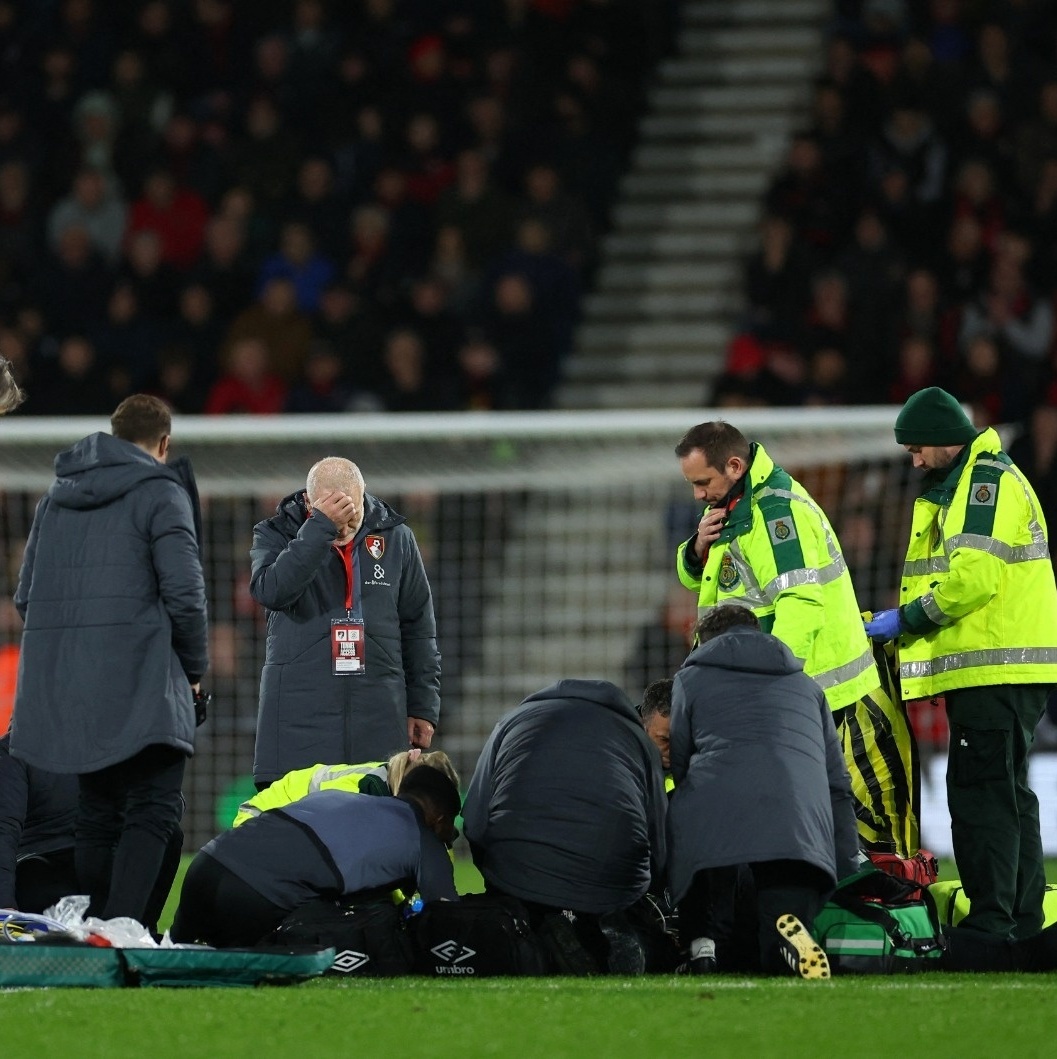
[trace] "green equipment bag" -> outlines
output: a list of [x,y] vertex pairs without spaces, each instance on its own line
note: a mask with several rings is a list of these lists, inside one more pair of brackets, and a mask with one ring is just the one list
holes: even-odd
[[[940,923],[945,926],[957,926],[970,910],[970,903],[958,879],[932,883],[928,888],[928,892],[935,905]],[[1057,884],[1050,883],[1046,887],[1043,898],[1044,929],[1057,923]]]
[[56,939],[51,940],[10,943],[0,943],[0,987],[86,987],[109,988],[125,985],[125,968],[119,950]]
[[814,920],[812,934],[827,952],[833,974],[878,974],[911,973],[939,968],[945,945],[934,906],[929,898],[916,901],[901,900],[914,885],[871,867],[843,880]]
[[129,948],[120,950],[128,971],[128,984],[143,987],[222,987],[290,984],[322,975],[334,961],[334,949],[320,946],[300,946],[263,945],[248,949],[214,949],[206,947],[172,948]]

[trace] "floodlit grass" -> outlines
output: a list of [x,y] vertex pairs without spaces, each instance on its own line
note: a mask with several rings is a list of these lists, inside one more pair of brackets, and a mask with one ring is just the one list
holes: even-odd
[[[907,977],[848,978],[819,982],[779,979],[653,977],[636,979],[503,979],[444,981],[416,978],[383,981],[318,979],[295,986],[229,989],[0,990],[3,1031],[0,1059],[214,1059],[285,1059],[371,1050],[412,1059],[625,1059],[800,1059],[875,1059],[914,1050],[932,1059],[1050,1058],[1057,1047],[1057,975],[951,975],[932,973]],[[480,878],[468,860],[455,862],[459,891],[481,889]],[[942,874],[954,878],[954,865],[944,864]]]
[[4,1059],[58,1056],[73,1059],[185,1059],[202,1056],[244,1059],[354,1053],[366,1049],[408,1057],[552,1059],[726,1057],[886,1057],[910,1049],[934,1059],[1053,1056],[1057,1021],[1053,976],[962,976],[935,974],[904,978],[847,978],[834,981],[657,978],[641,979],[534,979],[443,982],[412,978],[387,982],[316,980],[296,986],[249,989],[41,990],[0,992]]

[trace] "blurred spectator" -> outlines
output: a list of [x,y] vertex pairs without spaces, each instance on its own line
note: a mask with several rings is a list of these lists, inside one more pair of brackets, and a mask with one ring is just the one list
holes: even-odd
[[156,355],[161,342],[161,329],[158,323],[145,317],[141,311],[135,289],[127,282],[118,282],[110,293],[104,321],[92,334],[95,346],[103,363],[118,366],[127,374],[133,387],[138,387],[154,373]]
[[809,289],[809,256],[801,243],[796,240],[792,224],[785,218],[769,214],[761,221],[759,249],[749,258],[746,266],[745,291],[748,307],[747,326],[760,338],[791,342],[796,336],[798,320]]
[[52,253],[47,253],[38,265],[31,286],[49,324],[59,334],[70,333],[77,329],[93,326],[102,318],[113,278],[101,256],[94,252],[89,234],[83,227],[72,226],[65,229]]
[[337,191],[333,167],[327,158],[312,154],[303,160],[298,170],[295,188],[288,203],[284,206],[284,213],[289,219],[306,225],[311,232],[321,253],[333,262],[343,258],[348,245],[347,232],[348,204],[346,198]]
[[475,332],[470,334],[455,354],[455,369],[445,381],[444,406],[452,410],[467,411],[485,411],[504,410],[513,406],[503,365],[498,350],[481,334]]
[[225,340],[229,349],[249,336],[258,339],[266,351],[269,370],[274,372],[288,384],[300,375],[312,337],[312,327],[309,318],[297,310],[295,286],[289,279],[278,277],[267,281],[256,303],[239,314],[232,323]]
[[[164,125],[157,157],[172,175],[177,185],[188,189],[210,204],[218,200],[224,187],[224,165],[222,155],[216,144],[207,139],[206,132],[190,113],[178,109],[169,116]],[[210,128],[215,137],[219,127],[213,124]],[[227,133],[220,132],[221,144]]]
[[407,178],[407,195],[410,200],[423,206],[433,206],[442,192],[452,184],[455,178],[455,168],[446,155],[442,145],[440,124],[432,113],[420,112],[411,116],[406,126],[401,167]]
[[323,255],[317,252],[313,235],[308,226],[302,223],[291,221],[283,225],[280,231],[278,251],[265,259],[261,267],[258,283],[258,294],[274,278],[288,279],[294,286],[297,306],[302,312],[310,314],[317,310],[323,289],[331,282],[335,275],[334,264]]
[[531,166],[525,175],[524,186],[526,198],[519,211],[521,219],[539,221],[551,234],[553,251],[579,274],[589,273],[593,268],[595,257],[594,237],[590,215],[580,199],[563,189],[560,175],[554,165],[541,162]]
[[162,130],[172,111],[174,102],[172,91],[156,80],[157,71],[148,71],[142,53],[127,47],[119,53],[113,66],[110,90],[118,118],[118,133],[116,163],[122,182],[127,186],[138,179],[147,161],[157,150]]
[[984,245],[982,229],[975,217],[967,214],[953,220],[948,231],[946,245],[946,254],[937,262],[944,296],[952,303],[962,304],[976,297],[986,283],[989,270],[989,258]]
[[67,337],[59,345],[55,362],[36,382],[37,390],[33,395],[35,414],[54,416],[85,415],[107,415],[115,406],[114,396],[107,384],[94,347],[85,336],[75,334]]
[[849,404],[853,390],[849,377],[847,358],[841,350],[830,347],[822,347],[813,351],[808,358],[806,378],[804,386],[803,397],[804,404],[810,406],[839,406]]
[[435,217],[438,224],[454,226],[460,232],[470,268],[479,269],[509,246],[512,239],[514,206],[507,196],[491,185],[486,159],[479,151],[467,149],[460,152],[456,159],[455,182],[439,196]]
[[177,186],[173,176],[166,168],[156,168],[149,172],[143,184],[143,196],[132,203],[129,213],[128,238],[132,239],[140,231],[153,231],[158,235],[162,261],[184,271],[196,263],[201,251],[208,214],[207,205],[197,193]]
[[895,368],[894,377],[887,394],[888,403],[895,404],[903,403],[912,394],[923,388],[936,385],[947,385],[937,358],[935,348],[931,342],[924,337],[912,334],[905,337],[900,344],[897,363]]
[[429,382],[425,347],[417,332],[409,328],[400,328],[391,332],[386,338],[383,359],[384,375],[378,392],[384,409],[391,412],[417,412],[433,410],[439,407],[436,392]]
[[119,276],[133,287],[142,310],[148,317],[159,320],[170,317],[175,309],[179,274],[174,266],[163,259],[161,235],[151,228],[145,228],[126,236],[125,256],[119,271]]
[[942,301],[938,279],[934,272],[926,268],[917,268],[910,271],[906,277],[902,311],[894,337],[898,340],[911,336],[921,337],[931,343],[945,362],[953,361],[957,353],[958,327],[957,313],[950,310]]
[[1056,395],[1052,388],[1046,401],[1036,406],[1009,447],[1009,456],[1031,483],[1038,497],[1048,526],[1057,526],[1057,406],[1053,402]]
[[397,314],[402,326],[411,327],[421,337],[426,351],[430,378],[441,387],[455,369],[455,353],[464,338],[464,324],[451,310],[446,286],[436,277],[428,275],[412,280],[406,304],[401,307]]
[[214,381],[218,370],[218,356],[223,336],[222,324],[217,314],[214,299],[209,287],[202,282],[191,282],[180,291],[177,315],[169,329],[169,346],[175,345],[192,357],[194,368],[192,381],[197,388],[203,389]]
[[376,391],[382,379],[382,354],[385,338],[384,329],[378,319],[367,310],[366,303],[353,292],[346,283],[337,282],[329,285],[322,294],[319,313],[313,325],[314,339],[326,342],[338,353],[346,367],[347,380],[354,391]]
[[271,213],[289,194],[296,170],[299,148],[297,137],[284,125],[280,110],[268,96],[257,96],[249,102],[240,136],[236,135],[229,153],[229,176],[236,183],[245,185],[265,213]]
[[961,401],[972,407],[972,422],[979,428],[1020,421],[1025,412],[1025,394],[1022,374],[1009,362],[1009,358],[993,335],[978,333],[969,341],[954,379],[955,390]]
[[955,221],[963,217],[972,217],[979,226],[981,243],[989,254],[995,254],[999,237],[1005,228],[1005,212],[1002,200],[995,182],[994,173],[988,163],[979,158],[970,158],[960,166],[954,182],[953,217]]
[[1041,183],[1045,163],[1057,159],[1057,77],[1050,77],[1039,88],[1037,111],[1034,116],[1020,125],[1015,137],[1016,169],[1020,192],[1030,200]]
[[245,251],[244,222],[230,215],[218,214],[211,218],[205,230],[203,252],[196,266],[189,274],[193,280],[200,283],[210,291],[219,317],[230,319],[250,301],[254,287],[254,277],[251,270],[250,257]]
[[263,415],[276,414],[283,410],[287,389],[283,379],[272,371],[269,364],[269,353],[266,344],[258,337],[248,335],[231,340],[226,357],[226,369],[210,389],[206,399],[204,413],[210,415],[243,414]]
[[29,173],[25,164],[16,159],[0,163],[0,285],[5,286],[13,282],[23,284],[27,275],[37,266],[40,251],[30,187]]
[[429,267],[430,274],[445,284],[449,292],[452,306],[464,316],[478,302],[481,274],[470,266],[465,250],[465,245],[461,231],[456,226],[442,226],[437,232]]
[[285,412],[306,414],[343,412],[349,410],[352,399],[352,391],[343,379],[343,366],[341,358],[333,346],[323,340],[315,340],[311,347],[300,378],[296,380],[289,390],[284,407]]
[[520,409],[535,409],[547,407],[559,370],[559,356],[554,344],[553,333],[536,304],[533,285],[527,277],[516,272],[498,277],[489,288],[490,302],[485,314],[485,330],[488,338],[498,352],[507,372],[514,407]]
[[765,197],[766,210],[770,213],[784,218],[792,224],[799,237],[818,251],[831,251],[845,233],[850,205],[848,197],[855,189],[837,187],[824,168],[822,152],[815,136],[809,133],[799,133],[794,137],[788,153],[784,171],[775,179]]
[[171,345],[162,349],[158,355],[154,372],[142,387],[142,392],[158,397],[167,403],[174,411],[185,414],[201,414],[204,409],[206,394],[196,380],[197,365],[193,353],[187,348],[177,345]]
[[81,168],[74,176],[69,195],[57,202],[48,216],[48,243],[55,249],[66,227],[79,226],[88,233],[92,246],[112,265],[118,261],[125,231],[127,209],[113,182],[109,183],[102,172],[89,166]]
[[1030,389],[1042,384],[1053,339],[1054,320],[1052,303],[1046,299],[1040,298],[1029,288],[1020,265],[1010,258],[998,258],[993,265],[987,289],[964,310],[960,336],[962,348],[967,351],[970,342],[978,335],[989,335],[996,339],[1010,358],[1009,369],[1022,373]]

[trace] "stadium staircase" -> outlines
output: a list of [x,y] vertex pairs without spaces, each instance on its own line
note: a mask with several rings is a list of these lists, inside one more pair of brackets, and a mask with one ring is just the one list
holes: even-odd
[[595,290],[585,298],[583,319],[555,401],[564,409],[686,407],[704,402],[708,382],[720,369],[733,322],[741,307],[742,262],[753,244],[762,194],[781,160],[791,133],[808,109],[811,81],[821,65],[823,25],[831,10],[830,0],[691,0],[685,5],[676,56],[661,63],[629,171],[624,177],[614,212],[612,230],[604,241]]

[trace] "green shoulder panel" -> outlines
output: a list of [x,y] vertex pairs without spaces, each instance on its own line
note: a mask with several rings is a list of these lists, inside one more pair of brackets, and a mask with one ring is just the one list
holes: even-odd
[[[794,570],[802,569],[805,565],[804,553],[792,509],[792,503],[787,497],[770,495],[761,498],[758,506],[761,519],[773,552],[776,571],[779,574]],[[788,491],[788,484],[774,486],[773,481],[776,476],[772,476],[767,485]],[[787,484],[790,479],[783,473]]]
[[994,456],[987,453],[987,462],[977,461],[972,465],[962,533],[992,536],[996,515],[999,492],[1004,472],[1002,468],[993,465]]

